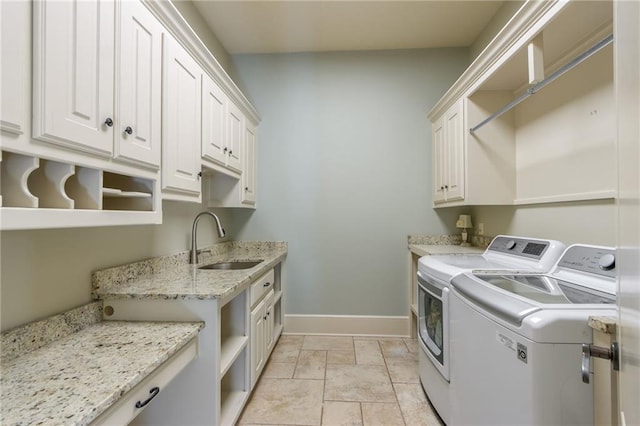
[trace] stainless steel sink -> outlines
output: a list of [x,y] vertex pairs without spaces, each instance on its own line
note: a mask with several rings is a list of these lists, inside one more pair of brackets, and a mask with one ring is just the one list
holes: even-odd
[[259,260],[245,261],[236,261],[218,262],[201,266],[197,269],[214,270],[240,270],[252,268],[262,262],[264,260],[260,259]]

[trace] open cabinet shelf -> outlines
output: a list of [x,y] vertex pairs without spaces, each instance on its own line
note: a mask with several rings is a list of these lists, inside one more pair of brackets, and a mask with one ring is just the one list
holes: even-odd
[[38,157],[3,151],[0,158],[1,202],[1,229],[5,230],[117,225],[127,225],[161,223],[162,216],[158,195],[158,184],[157,179],[139,177],[105,171]]
[[[434,207],[472,205],[521,205],[614,199],[616,195],[615,158],[615,108],[613,74],[613,1],[526,2],[511,20],[429,113],[434,129],[434,144],[442,139],[450,146],[458,146],[459,155],[443,160],[434,154],[434,170],[461,170],[441,185],[446,190],[455,184],[461,196],[444,199],[434,185]],[[438,131],[455,105],[463,104],[458,133],[450,132],[439,139]]]

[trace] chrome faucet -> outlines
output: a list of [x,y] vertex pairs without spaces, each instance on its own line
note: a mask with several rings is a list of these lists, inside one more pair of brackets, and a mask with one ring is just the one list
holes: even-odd
[[198,262],[197,241],[196,237],[197,231],[197,225],[200,218],[204,215],[208,215],[214,219],[216,223],[217,228],[217,232],[220,238],[222,238],[225,236],[225,232],[218,217],[213,213],[209,211],[203,211],[196,216],[193,223],[192,228],[191,241],[190,264],[197,264]]

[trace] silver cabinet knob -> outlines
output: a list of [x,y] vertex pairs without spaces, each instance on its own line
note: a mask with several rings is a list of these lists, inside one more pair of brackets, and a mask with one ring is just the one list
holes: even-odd
[[104,123],[106,126],[111,127],[113,126],[113,121],[110,117],[106,119]]
[[129,135],[131,135],[133,132],[132,128],[129,126],[127,126],[124,131],[126,133]]

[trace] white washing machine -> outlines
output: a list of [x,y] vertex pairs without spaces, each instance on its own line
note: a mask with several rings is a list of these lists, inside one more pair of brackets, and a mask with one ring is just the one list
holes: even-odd
[[583,383],[581,372],[582,343],[592,343],[592,331],[588,326],[588,317],[594,315],[616,315],[616,292],[615,249],[607,247],[572,245],[564,253],[550,273],[529,275],[521,274],[464,273],[452,278],[451,316],[451,349],[452,357],[451,384],[451,423],[457,425],[593,425],[593,385]]
[[451,363],[449,345],[449,334],[451,317],[449,307],[450,290],[449,285],[450,279],[460,273],[479,270],[488,271],[509,271],[513,273],[540,273],[549,271],[563,252],[565,245],[559,241],[500,235],[495,237],[483,254],[461,254],[425,256],[419,259],[418,270],[418,295],[419,373],[423,388],[429,399],[443,421],[449,424],[450,416],[450,401],[449,392]]

